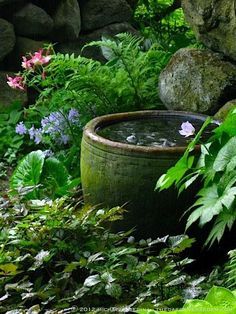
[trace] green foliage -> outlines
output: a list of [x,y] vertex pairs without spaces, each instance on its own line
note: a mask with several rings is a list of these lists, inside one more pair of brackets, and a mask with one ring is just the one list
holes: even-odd
[[40,150],[34,151],[25,156],[19,163],[17,167],[13,173],[10,179],[10,187],[13,195],[17,193],[29,199],[35,199],[41,197],[49,196],[52,198],[65,195],[80,183],[80,181],[78,178],[72,180],[67,169],[62,162],[54,157],[46,158],[45,153]]
[[13,203],[7,198],[1,200],[0,227],[0,272],[1,276],[0,287],[0,296],[1,300],[0,313],[20,309],[24,311],[34,306],[44,313],[48,310],[61,311],[65,309],[65,313],[79,313],[81,307],[99,307],[122,306],[156,308],[165,306],[174,307],[183,304],[183,297],[186,289],[196,290],[196,283],[187,275],[183,272],[184,266],[192,261],[187,259],[181,259],[180,254],[194,242],[186,236],[166,237],[159,239],[136,242],[130,235],[131,231],[113,234],[107,226],[117,219],[121,219],[124,210],[119,207],[99,210],[88,206],[83,208],[77,199],[60,198],[54,201],[40,200],[27,201],[23,203],[16,197]]
[[147,51],[143,51],[143,40],[128,34],[117,34],[113,40],[105,38],[101,41],[91,43],[86,46],[100,46],[104,55],[108,60],[105,64],[89,59],[72,55],[55,54],[45,70],[48,74],[45,80],[42,81],[43,90],[37,103],[46,106],[51,110],[62,108],[73,107],[78,109],[81,114],[82,121],[86,122],[91,118],[95,116],[110,113],[160,107],[157,88],[159,74],[169,60],[170,54],[159,49],[154,45]]
[[225,269],[226,273],[226,277],[227,277],[225,281],[226,286],[231,289],[235,289],[236,287],[236,251],[235,249],[228,252],[229,257],[229,261],[230,262],[226,263]]
[[74,177],[79,176],[79,165],[78,158],[83,126],[92,118],[99,115],[118,112],[152,108],[156,108],[161,106],[157,89],[159,73],[167,63],[170,57],[170,53],[165,52],[154,45],[148,51],[144,51],[143,40],[134,36],[127,34],[118,34],[114,40],[106,39],[88,44],[98,46],[102,49],[104,54],[109,60],[104,64],[97,61],[79,56],[55,53],[51,46],[44,49],[52,56],[49,63],[37,68],[37,71],[25,69],[22,74],[25,84],[38,92],[37,102],[25,111],[25,124],[28,130],[33,126],[38,130],[42,130],[41,119],[47,117],[53,112],[62,112],[67,114],[71,108],[77,109],[80,113],[79,118],[79,122],[71,128],[71,140],[63,148],[59,148],[53,141],[51,134],[41,133],[43,139],[38,147],[43,150],[50,148],[55,153],[57,158],[65,165],[70,174]]
[[193,33],[187,24],[185,20],[183,12],[180,6],[180,1],[168,0],[139,0],[138,5],[135,12],[135,19],[141,29],[142,33],[150,40],[159,44],[167,51],[171,51],[173,53],[179,49],[191,45],[196,44],[196,40]]
[[4,113],[0,113],[0,126],[1,124],[0,133],[0,157],[1,161],[5,161],[8,164],[13,164],[16,160],[16,155],[17,151],[19,151],[22,146],[23,142],[22,137],[16,134],[15,131],[15,127],[17,123],[18,123],[22,116],[22,111],[19,107],[18,105],[12,108],[11,106],[11,111],[5,111]]
[[192,212],[188,218],[186,229],[199,219],[199,225],[203,226],[209,222],[214,221],[213,227],[205,243],[211,246],[215,240],[220,241],[224,233],[226,228],[231,229],[236,219],[235,203],[236,189],[236,126],[236,111],[232,110],[221,125],[214,130],[214,135],[209,139],[207,143],[201,145],[201,153],[200,157],[193,153],[193,147],[199,140],[199,135],[210,121],[208,121],[200,132],[196,137],[189,145],[183,157],[165,174],[157,181],[157,188],[162,190],[168,188],[173,184],[177,186],[180,192],[189,187],[196,179],[201,178],[203,181],[203,186],[197,194],[198,198],[191,208]]
[[[199,313],[223,314],[234,314],[236,310],[236,291],[231,291],[223,287],[213,286],[209,291],[207,295],[204,300],[187,300],[185,304],[181,310],[171,311],[172,314],[176,314],[180,313],[184,314]],[[171,312],[163,311],[143,310],[139,310],[135,313],[142,314],[166,314]]]

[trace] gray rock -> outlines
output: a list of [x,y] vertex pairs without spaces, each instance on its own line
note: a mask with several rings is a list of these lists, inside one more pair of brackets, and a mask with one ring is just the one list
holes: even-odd
[[9,87],[7,83],[7,74],[10,76],[15,76],[15,74],[14,73],[0,72],[0,112],[4,110],[4,108],[11,106],[13,102],[19,101],[22,105],[26,104],[27,100],[27,94],[25,91],[15,90]]
[[48,35],[51,31],[53,27],[53,21],[51,17],[41,8],[37,6],[30,3],[26,5],[20,10],[14,14],[13,22],[15,27],[16,32],[18,35],[27,36],[35,38],[37,38],[41,36]]
[[183,48],[176,52],[166,67],[162,72],[159,79],[159,94],[161,99],[168,109],[175,110],[181,110],[204,113],[213,114],[227,101],[236,98],[236,66],[228,62],[224,61],[220,55],[207,50],[203,50]]
[[22,55],[23,56],[24,56],[29,53],[33,53],[41,48],[43,48],[46,43],[45,41],[38,41],[23,37],[18,36],[17,38],[16,36],[16,43],[14,49],[10,54],[8,58],[9,60],[10,58],[11,67],[7,67],[15,71],[17,70],[21,70]]
[[61,2],[60,2],[55,13],[54,18],[54,33],[53,38],[59,41],[71,41],[77,39],[79,35],[81,27],[81,23],[80,10],[77,0],[65,0]]
[[184,11],[187,20],[198,38],[208,47],[215,51],[221,52],[233,59],[236,60],[236,39],[235,41],[236,27],[235,0],[182,0],[182,7]]
[[39,50],[39,49],[44,47],[44,45],[48,42],[44,41],[38,41],[23,37],[18,36],[16,39],[16,47],[15,47],[18,54],[21,56],[25,55],[31,52],[32,53]]
[[94,30],[113,23],[129,21],[133,14],[132,10],[128,3],[124,0],[115,0],[111,1],[103,0],[98,1],[96,0],[85,0],[80,3],[82,22],[82,29],[86,31],[90,30]]
[[[138,33],[129,23],[125,22],[123,23],[115,23],[92,32],[86,35],[81,35],[77,41],[73,42],[66,43],[60,44],[56,46],[57,51],[61,52],[62,53],[69,53],[69,54],[73,53],[77,56],[81,54],[81,50],[84,45],[92,41],[101,40],[102,36],[111,36],[111,37],[119,33],[126,32],[137,35]],[[83,56],[101,61],[105,61],[105,58],[104,58],[100,49],[96,47],[88,47],[83,50]]]
[[9,22],[5,20],[0,18],[0,60],[2,60],[8,53],[12,51],[15,44],[15,35],[13,25],[9,23]]
[[229,112],[230,111],[234,108],[236,108],[236,99],[235,99],[228,101],[224,106],[220,108],[214,116],[214,118],[221,121],[222,120],[224,120]]

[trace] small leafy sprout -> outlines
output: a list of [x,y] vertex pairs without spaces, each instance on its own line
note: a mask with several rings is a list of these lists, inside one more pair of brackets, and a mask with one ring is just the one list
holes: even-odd
[[187,137],[191,136],[195,134],[195,129],[193,125],[188,121],[184,122],[181,125],[181,130],[179,130],[179,133],[183,136]]

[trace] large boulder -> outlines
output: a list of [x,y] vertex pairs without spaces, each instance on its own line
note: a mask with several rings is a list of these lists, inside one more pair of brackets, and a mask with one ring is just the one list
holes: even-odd
[[132,10],[128,3],[124,0],[115,0],[111,1],[103,0],[97,1],[99,0],[81,0],[80,3],[81,12],[82,20],[82,27],[83,31],[94,30],[113,23],[124,22],[130,20],[133,14]]
[[236,1],[232,0],[182,0],[182,7],[184,11],[187,20],[198,38],[208,47],[215,51],[218,51],[223,53],[227,56],[235,60],[236,60],[236,42],[235,38],[236,30],[236,14],[235,7]]
[[[62,53],[73,53],[77,56],[81,54],[81,50],[84,45],[92,41],[94,41],[101,40],[102,36],[107,36],[112,37],[117,34],[119,33],[126,32],[137,35],[137,30],[132,27],[129,23],[125,22],[123,23],[115,23],[94,31],[88,34],[84,35],[80,35],[79,39],[77,41],[66,43],[60,44],[56,46],[57,51],[61,52]],[[89,47],[84,49],[82,55],[86,57],[95,59],[101,61],[105,61],[105,59],[102,54],[101,49],[100,49],[96,47]]]
[[166,67],[162,72],[159,79],[159,94],[161,99],[168,109],[175,110],[180,110],[204,113],[213,114],[227,101],[236,98],[236,66],[229,62],[223,60],[223,59],[219,54],[206,50],[183,48],[176,52]]
[[26,5],[20,10],[14,14],[13,22],[15,27],[16,33],[19,35],[24,36],[28,36],[32,38],[36,38],[47,35],[50,33],[53,27],[53,21],[51,17],[41,8],[37,6],[30,3]]
[[19,102],[23,105],[26,104],[27,100],[27,94],[25,91],[17,90],[10,88],[7,83],[7,74],[10,76],[15,76],[15,74],[14,73],[0,72],[0,112],[4,111],[4,108],[11,106],[14,102],[18,101]]
[[221,107],[214,116],[214,118],[221,121],[225,119],[228,114],[231,110],[236,108],[236,99],[234,99],[229,101]]
[[56,10],[54,17],[54,36],[53,38],[59,41],[72,41],[78,38],[80,31],[81,27],[81,23],[80,10],[77,0],[65,0],[61,2],[60,2]]
[[13,25],[9,23],[9,22],[5,20],[0,18],[0,60],[2,60],[8,53],[12,51],[15,44],[15,35]]
[[21,66],[22,60],[22,56],[24,56],[29,53],[33,53],[44,47],[45,44],[49,44],[49,42],[43,41],[38,41],[34,40],[24,37],[17,36],[16,39],[16,43],[13,51],[6,57],[4,61],[6,66],[8,70],[13,71],[18,71],[22,70]]

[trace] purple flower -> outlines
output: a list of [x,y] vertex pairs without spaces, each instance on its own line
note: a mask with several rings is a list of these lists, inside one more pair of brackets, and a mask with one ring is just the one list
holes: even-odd
[[42,132],[48,134],[52,134],[53,136],[53,133],[60,132],[65,128],[65,120],[63,116],[60,112],[52,112],[49,116],[45,117],[41,120]]
[[65,146],[69,141],[69,136],[64,134],[62,134],[60,140],[60,142],[64,144]]
[[43,153],[45,157],[51,157],[55,154],[51,151],[53,150],[48,149],[50,150],[44,150]]
[[17,134],[22,135],[26,134],[27,133],[27,129],[22,120],[21,122],[17,124],[15,130]]
[[73,123],[77,122],[79,118],[79,113],[76,109],[72,108],[71,108],[68,114],[68,120]]
[[42,129],[41,128],[39,129],[35,129],[34,132],[34,140],[35,144],[39,144],[42,140]]
[[195,129],[192,124],[188,121],[187,122],[183,122],[181,125],[181,130],[179,130],[179,133],[184,136],[187,137],[192,136],[190,135],[194,135],[195,131]]
[[35,131],[34,124],[28,131],[28,133],[30,137],[31,140],[33,140],[35,135]]

